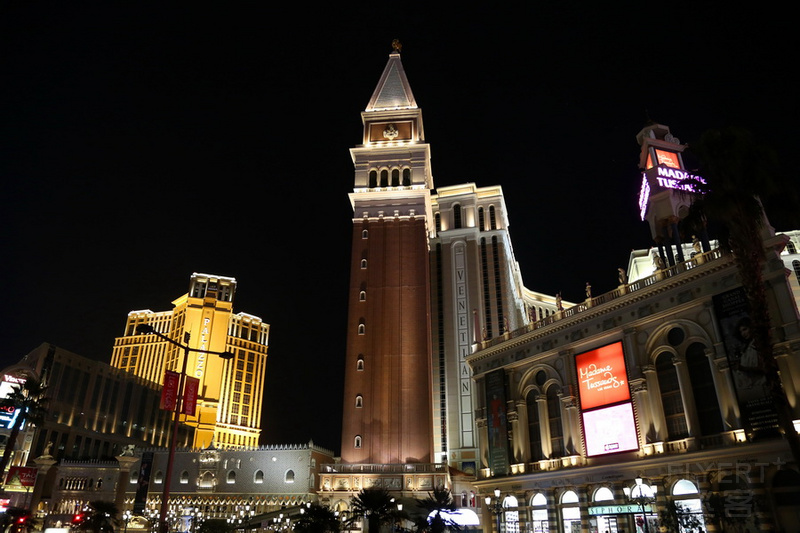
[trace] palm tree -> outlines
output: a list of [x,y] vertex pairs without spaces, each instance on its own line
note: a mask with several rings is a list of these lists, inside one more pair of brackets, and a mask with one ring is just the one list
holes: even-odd
[[395,518],[396,508],[393,502],[393,498],[387,490],[380,488],[367,488],[361,490],[351,501],[352,516],[348,520],[348,525],[354,524],[366,517],[369,533],[379,533],[381,525],[391,522]]
[[340,529],[340,523],[338,517],[330,508],[315,503],[311,503],[301,509],[302,515],[295,521],[294,530],[300,533],[338,533]]
[[6,398],[0,399],[0,407],[17,410],[18,414],[12,427],[0,464],[0,476],[4,473],[8,465],[23,423],[27,422],[35,424],[43,423],[46,413],[46,407],[47,399],[43,397],[46,389],[37,379],[29,378],[22,384],[13,386],[11,391]]
[[445,516],[442,516],[442,512],[449,513],[457,509],[451,493],[449,489],[439,484],[432,492],[429,492],[426,498],[417,500],[418,506],[426,510],[426,519],[431,513],[435,513],[430,522],[429,531],[432,533],[442,533],[449,529],[455,531],[460,529],[458,524]]
[[114,527],[119,525],[119,510],[114,502],[101,500],[89,501],[88,508],[84,513],[84,519],[74,526],[74,529],[86,531],[91,531],[94,533],[113,533]]
[[759,357],[760,368],[766,377],[771,398],[777,410],[779,426],[789,442],[795,461],[800,461],[800,439],[795,431],[789,406],[780,378],[772,344],[770,314],[762,275],[765,257],[762,231],[767,223],[762,201],[771,199],[773,195],[793,196],[794,188],[781,185],[775,157],[769,149],[756,143],[750,133],[737,127],[720,130],[709,130],[702,135],[698,143],[689,149],[700,158],[700,173],[707,183],[692,183],[702,194],[694,199],[690,212],[690,221],[695,221],[695,229],[707,220],[720,222],[719,241],[723,252],[732,254],[739,270],[742,286],[749,303],[754,345]]

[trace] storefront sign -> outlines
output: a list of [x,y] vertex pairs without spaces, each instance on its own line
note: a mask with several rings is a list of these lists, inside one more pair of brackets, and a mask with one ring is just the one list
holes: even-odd
[[[642,510],[640,505],[636,504],[624,504],[622,505],[614,505],[590,506],[588,509],[590,516],[622,514],[632,514],[641,513]],[[650,504],[645,504],[645,512],[652,512]]]
[[616,403],[630,399],[624,356],[621,341],[578,355],[576,359],[581,409],[585,410]]

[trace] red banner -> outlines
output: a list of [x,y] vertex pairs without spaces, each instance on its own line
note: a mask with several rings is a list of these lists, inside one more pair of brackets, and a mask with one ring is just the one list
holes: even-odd
[[199,379],[187,376],[185,381],[183,403],[181,413],[194,416],[196,411],[196,407],[199,385]]
[[6,488],[17,487],[34,487],[37,475],[37,468],[29,467],[11,466],[7,474],[6,481]]
[[179,382],[179,374],[176,372],[167,370],[165,373],[160,404],[160,408],[166,410],[171,410],[175,409],[178,394]]

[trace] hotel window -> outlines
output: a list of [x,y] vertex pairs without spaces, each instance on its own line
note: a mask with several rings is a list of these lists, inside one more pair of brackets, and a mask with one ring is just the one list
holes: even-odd
[[549,520],[547,506],[547,499],[543,493],[537,493],[531,498],[530,505],[531,510],[532,530],[533,533],[547,533],[549,530]]
[[563,456],[563,438],[562,417],[561,417],[559,388],[555,383],[548,387],[546,395],[547,399],[547,408],[549,423],[551,442],[551,453],[550,458],[555,458]]
[[254,475],[254,483],[259,484],[263,484],[264,480],[264,472],[261,470],[257,470]]
[[504,513],[505,533],[520,533],[519,520],[518,501],[515,496],[509,494],[503,501],[503,508],[506,509]]
[[377,171],[373,170],[369,172],[369,179],[368,186],[369,188],[373,188],[377,187]]
[[484,231],[485,229],[485,222],[484,211],[483,207],[479,207],[478,210],[479,227],[479,231]]
[[285,483],[294,483],[295,477],[293,470],[288,470],[285,475]]
[[668,352],[663,352],[656,357],[656,372],[662,400],[662,405],[667,426],[667,435],[670,440],[688,437],[688,428],[685,417],[679,382],[672,354]]
[[388,170],[385,169],[381,171],[380,178],[380,186],[383,187],[387,187],[388,185]]
[[180,483],[183,484],[188,484],[189,480],[189,476],[188,471],[183,471],[181,472],[180,477]]
[[490,229],[494,230],[498,229],[497,228],[495,208],[493,205],[489,207],[490,221]]
[[461,207],[459,204],[455,204],[453,207],[454,229],[458,229],[462,227],[462,216]]
[[442,231],[441,222],[441,214],[437,212],[435,215],[435,228],[437,233]]
[[368,239],[369,233],[370,232],[366,229],[365,229],[363,230],[362,231],[362,239]]
[[363,357],[359,357],[357,361],[357,371],[363,371],[364,369],[364,361]]
[[360,263],[360,268],[362,269],[366,269],[367,267],[367,261],[366,259],[362,259]]
[[360,449],[362,446],[362,437],[359,435],[357,435],[354,439],[354,448]]
[[393,169],[392,172],[392,177],[391,184],[394,188],[400,185],[400,174],[399,169]]
[[363,398],[361,395],[357,395],[356,398],[355,403],[355,407],[358,408],[362,408],[363,406]]
[[363,302],[366,301],[366,291],[361,290],[359,294],[359,301]]
[[363,322],[358,325],[358,335],[365,335],[365,325]]
[[405,186],[410,186],[411,184],[411,170],[407,168],[403,170],[403,180],[402,185]]

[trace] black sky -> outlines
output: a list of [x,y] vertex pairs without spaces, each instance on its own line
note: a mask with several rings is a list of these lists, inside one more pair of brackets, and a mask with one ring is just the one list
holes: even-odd
[[393,38],[403,41],[403,64],[425,120],[426,139],[432,147],[434,183],[440,186],[466,182],[503,186],[510,216],[510,230],[526,287],[574,300],[582,298],[584,283],[590,280],[596,294],[612,289],[631,249],[650,246],[649,229],[636,215],[638,145],[634,137],[649,117],[668,126],[680,140],[691,143],[707,128],[741,124],[777,150],[786,172],[795,177],[794,150],[798,87],[796,32],[786,14],[675,4],[627,9],[594,4],[551,3],[510,10],[434,11],[425,3],[369,3],[343,10],[336,4],[259,8],[228,2],[202,8],[196,3],[4,3],[0,9],[0,164],[3,256],[2,367],[46,341],[91,358],[109,361],[114,336],[121,334],[127,312],[134,309],[166,310],[187,288],[192,271],[234,276],[239,282],[234,309],[258,315],[271,324],[264,439],[268,444],[313,441],[338,451],[351,211],[346,194],[352,189],[353,171],[348,149],[361,141],[360,116],[385,65]]

